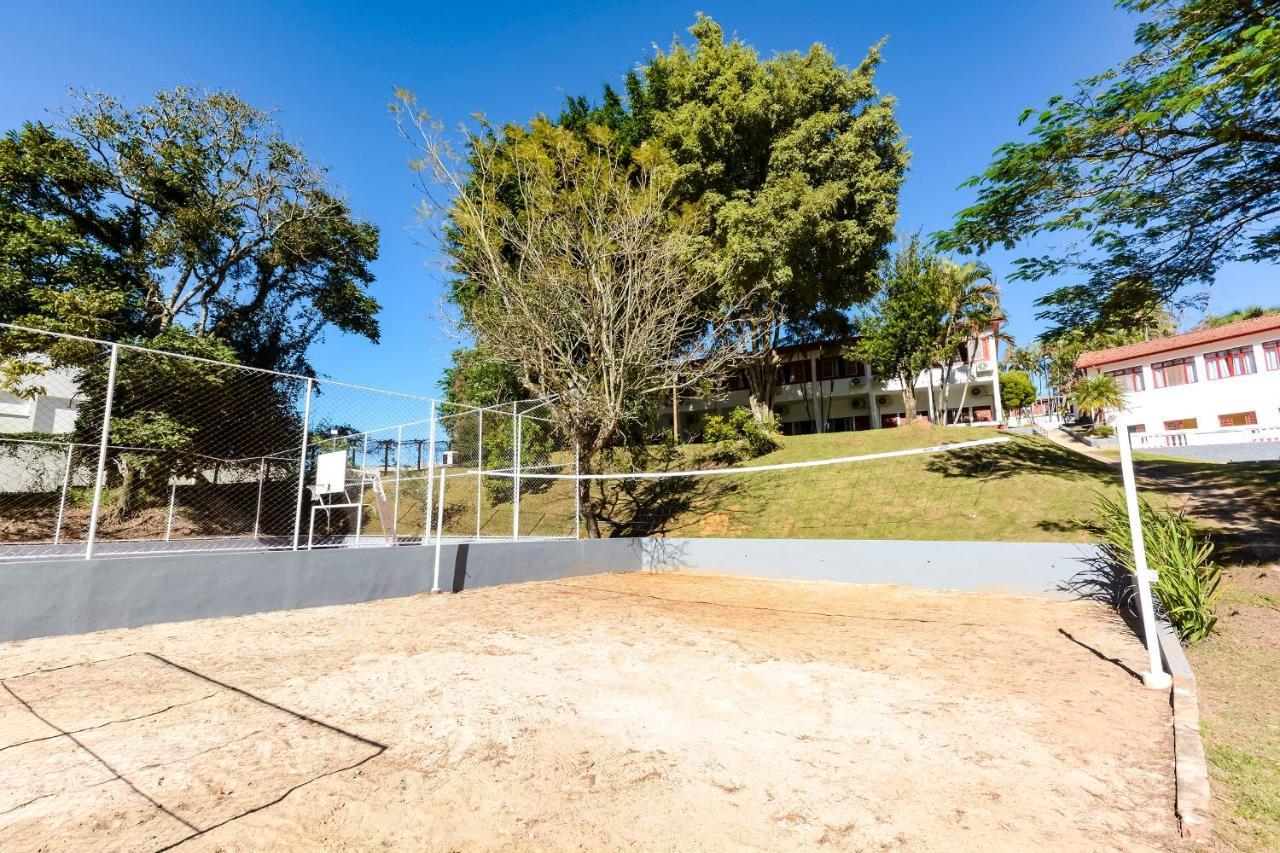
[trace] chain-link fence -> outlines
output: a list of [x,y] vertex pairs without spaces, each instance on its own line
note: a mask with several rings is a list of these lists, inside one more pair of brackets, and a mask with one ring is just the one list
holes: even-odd
[[240,366],[198,357],[0,325],[0,559],[71,558],[165,552],[194,552],[424,544],[434,537],[465,539],[574,536],[577,532],[576,492],[571,481],[522,480],[523,471],[574,473],[577,458],[537,403],[521,402],[480,409],[412,395]]

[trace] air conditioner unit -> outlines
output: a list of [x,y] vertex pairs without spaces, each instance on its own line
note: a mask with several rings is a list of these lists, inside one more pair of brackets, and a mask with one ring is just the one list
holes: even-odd
[[993,366],[991,362],[983,361],[975,364],[975,375],[987,375],[991,373],[993,369]]
[[984,392],[982,388],[973,388],[970,393],[973,397],[982,396]]
[[888,396],[877,396],[876,399],[877,405],[886,405],[888,402]]
[[455,453],[454,451],[444,451],[442,454],[442,458],[441,465],[444,467],[450,467],[454,465]]
[[856,398],[851,401],[851,408],[861,408],[865,405],[865,401],[861,398]]

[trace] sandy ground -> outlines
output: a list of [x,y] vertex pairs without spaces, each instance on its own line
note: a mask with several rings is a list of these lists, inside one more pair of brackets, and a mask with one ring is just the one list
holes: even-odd
[[1168,695],[1144,690],[1129,670],[1142,668],[1143,651],[1124,625],[1101,607],[998,596],[676,574],[598,576],[415,598],[0,644],[0,850],[185,849],[703,849],[1124,850],[1176,848]]

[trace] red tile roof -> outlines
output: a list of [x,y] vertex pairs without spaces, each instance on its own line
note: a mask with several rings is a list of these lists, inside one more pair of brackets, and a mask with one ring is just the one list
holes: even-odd
[[1274,330],[1280,330],[1280,314],[1270,314],[1210,329],[1204,329],[1167,337],[1101,350],[1086,352],[1079,356],[1075,366],[1080,369],[1119,362],[1184,348],[1203,345],[1247,335]]

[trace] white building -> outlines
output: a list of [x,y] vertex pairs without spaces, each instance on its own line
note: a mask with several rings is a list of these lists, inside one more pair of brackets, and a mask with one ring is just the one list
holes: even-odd
[[1089,375],[1105,374],[1113,376],[1126,394],[1126,416],[1133,421],[1132,432],[1172,434],[1160,443],[1193,443],[1207,431],[1237,431],[1241,440],[1258,440],[1280,432],[1280,313],[1218,327],[1082,354],[1075,366]]
[[73,370],[57,369],[38,376],[23,377],[23,385],[38,386],[41,392],[27,396],[18,396],[0,389],[0,434],[27,433],[40,433],[63,434],[71,432],[75,425],[77,407],[79,400],[79,389],[74,379]]
[[[845,359],[840,342],[783,347],[773,407],[785,435],[861,430],[897,426],[910,420],[903,406],[901,381],[873,376],[865,363]],[[996,425],[1003,417],[1000,403],[997,344],[992,330],[985,332],[965,347],[965,357],[953,367],[945,394],[948,422]],[[732,373],[719,393],[710,398],[682,398],[679,402],[678,430],[685,441],[699,438],[703,417],[747,406],[749,394],[745,375]],[[937,367],[918,376],[915,389],[917,417],[929,417],[934,406],[929,386],[942,387],[944,369]],[[671,406],[665,406],[664,416],[671,417]]]

